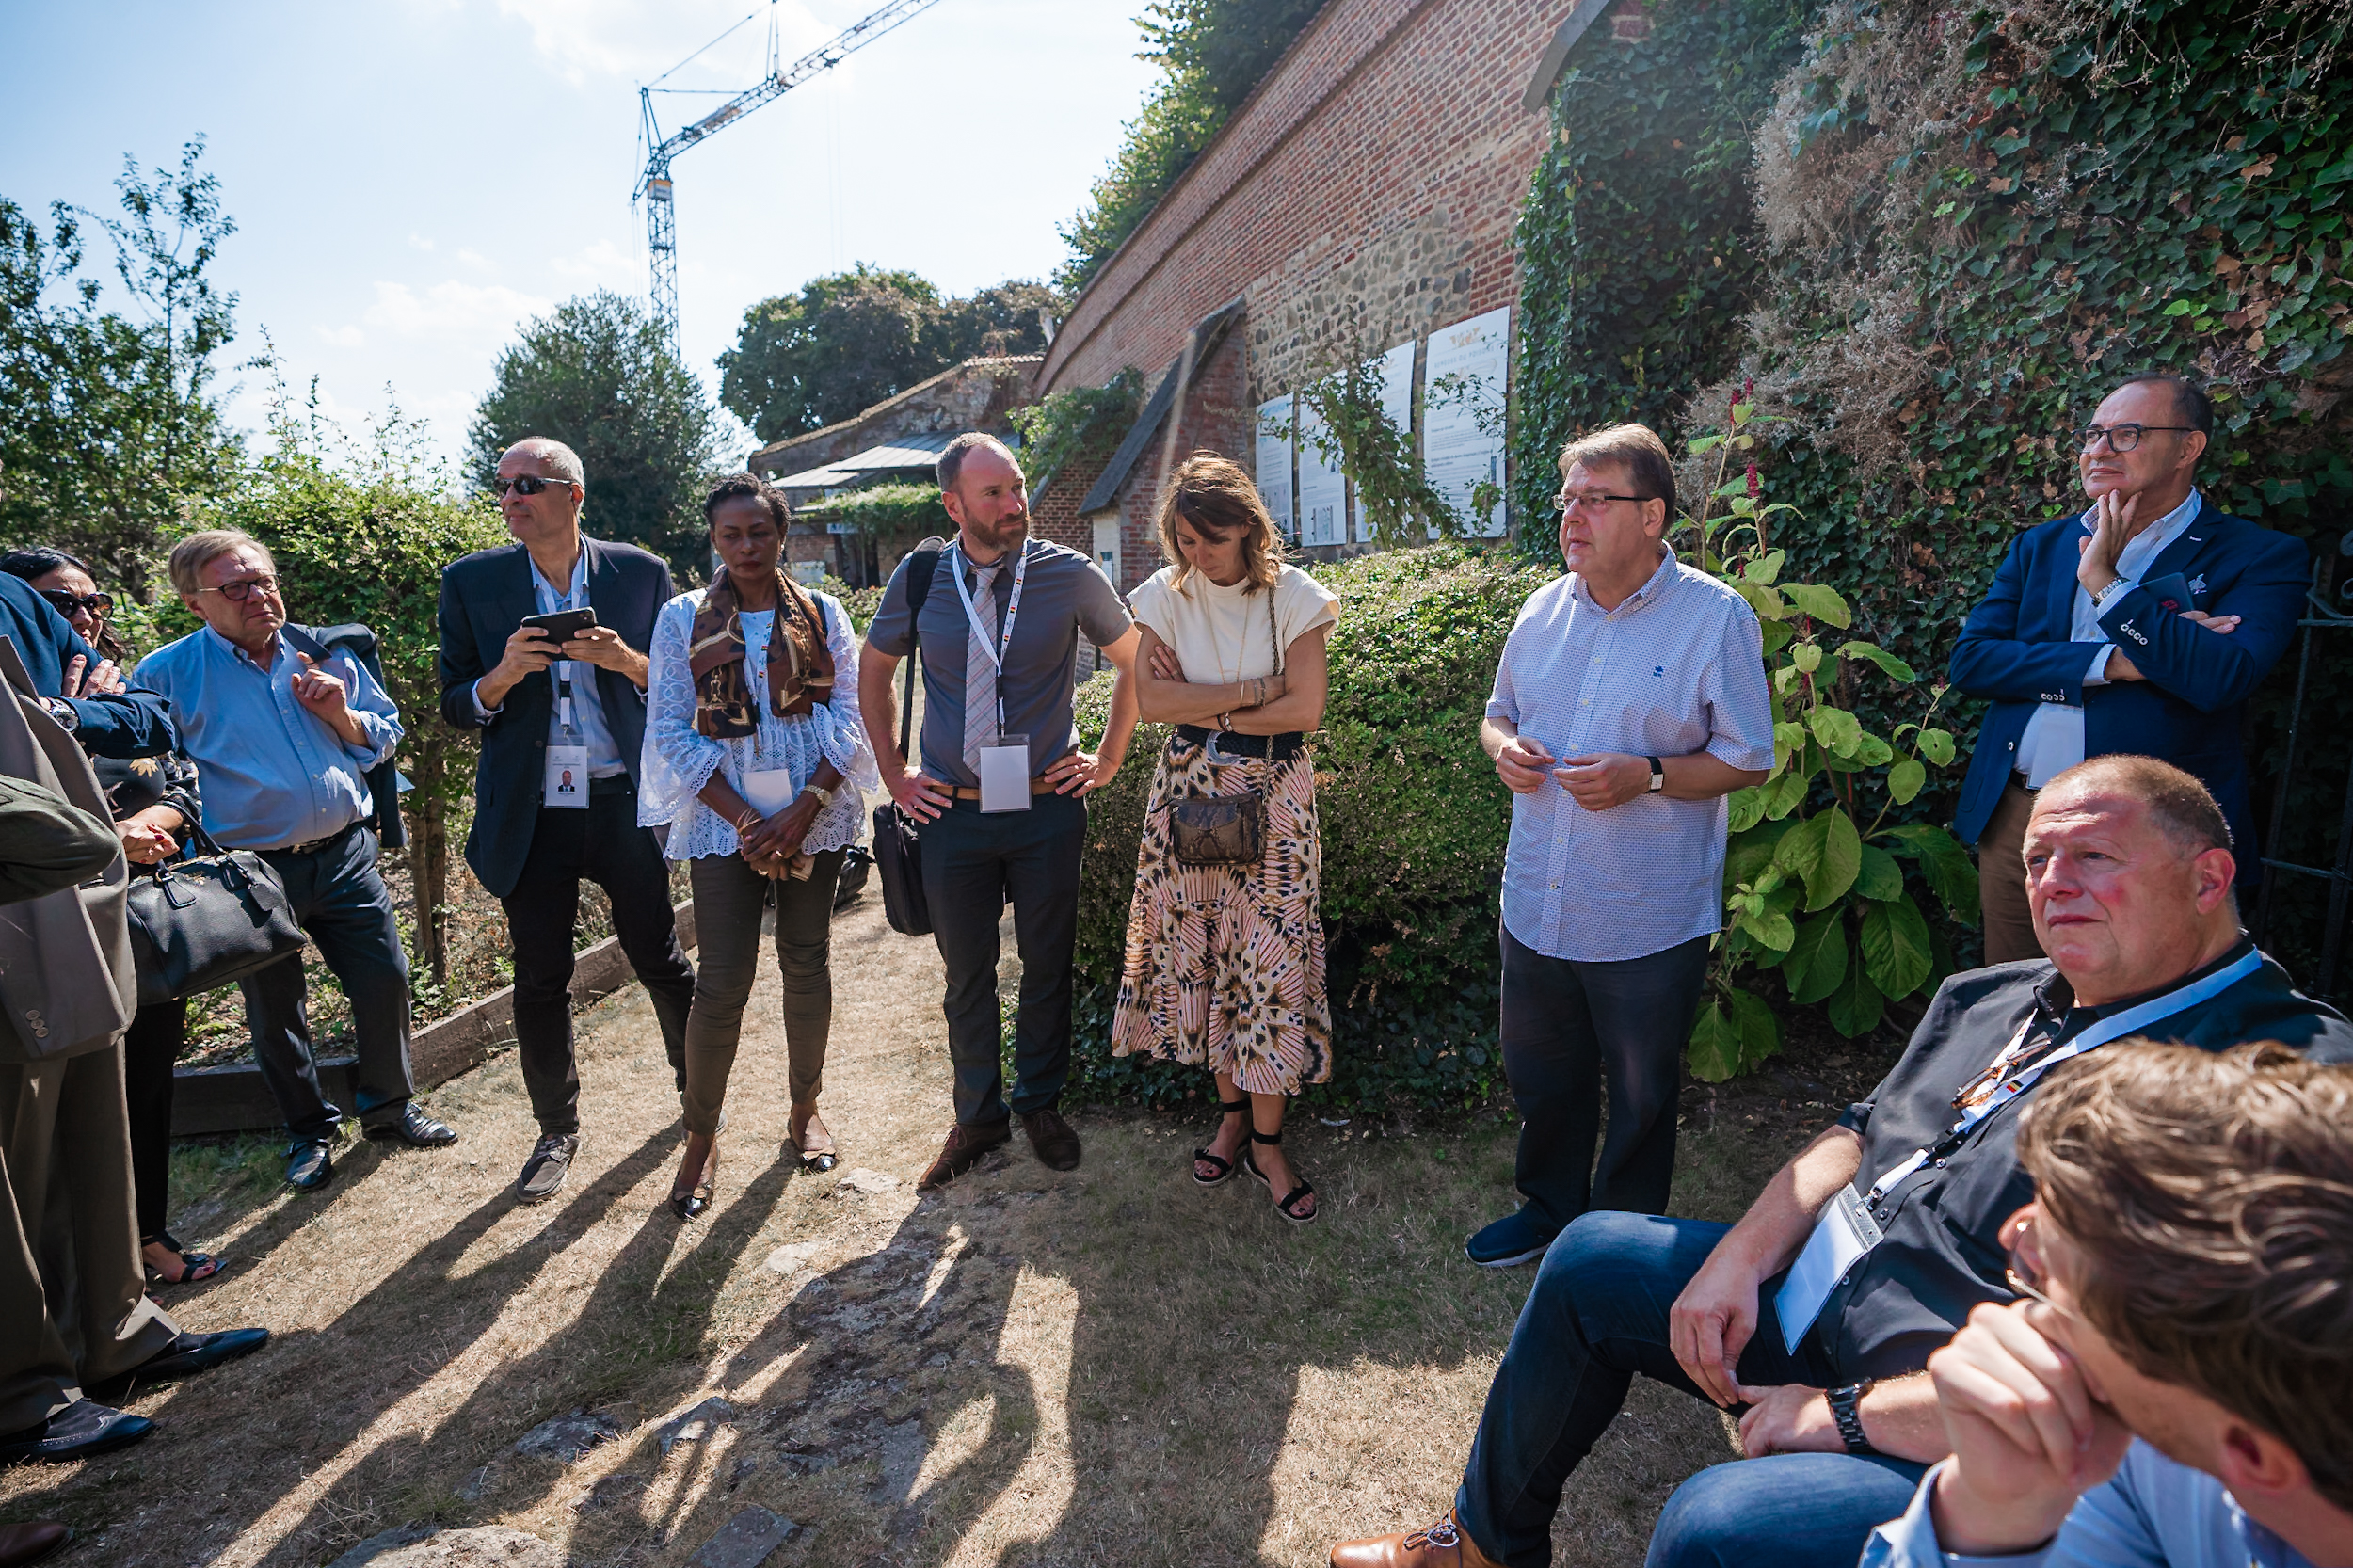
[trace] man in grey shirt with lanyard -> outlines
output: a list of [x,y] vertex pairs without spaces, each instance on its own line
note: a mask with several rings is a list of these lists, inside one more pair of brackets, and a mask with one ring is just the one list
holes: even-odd
[[1423,1530],[1335,1547],[1334,1568],[1519,1568],[1546,1562],[1566,1478],[1612,1421],[1637,1372],[1741,1413],[1743,1458],[1687,1480],[1663,1511],[1646,1560],[1651,1568],[1737,1561],[1750,1568],[1853,1561],[1876,1524],[1902,1513],[1924,1469],[1948,1450],[1925,1364],[1979,1304],[2009,1301],[2001,1227],[2034,1193],[2013,1152],[2019,1116],[2051,1064],[2131,1034],[2220,1050],[2247,1040],[2276,1039],[2319,1061],[2353,1060],[2353,1024],[2301,994],[2241,933],[2232,889],[2236,868],[2221,810],[2194,776],[2152,758],[2110,755],[2057,776],[2039,795],[2025,838],[2025,868],[2035,923],[2051,958],[1972,970],[1946,980],[1889,1076],[1780,1171],[1737,1225],[1594,1210],[1574,1221],[1548,1251],[1491,1389],[1453,1511]]
[[[1138,717],[1130,671],[1138,636],[1110,581],[1085,554],[1031,536],[1025,480],[1012,453],[993,438],[970,432],[952,440],[936,463],[945,507],[959,528],[918,615],[910,614],[909,556],[893,574],[860,656],[859,704],[884,784],[900,808],[921,823],[922,882],[946,974],[945,1010],[954,1078],[955,1125],[920,1185],[927,1191],[955,1178],[1009,1138],[1011,1115],[1018,1114],[1041,1161],[1060,1171],[1078,1165],[1080,1141],[1055,1109],[1069,1066],[1073,956],[1087,793],[1108,782],[1122,762]],[[1110,723],[1097,755],[1081,752],[1073,716],[1075,662],[1080,634],[1099,646],[1117,669]],[[1022,968],[1012,1096],[1002,1093],[997,986],[1000,916],[1010,896]],[[920,641],[924,688],[920,765],[911,767],[898,746],[894,671]]]

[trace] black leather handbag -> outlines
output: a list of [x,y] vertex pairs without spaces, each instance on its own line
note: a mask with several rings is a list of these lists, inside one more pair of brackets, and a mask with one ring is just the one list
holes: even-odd
[[[919,824],[888,799],[874,809],[872,821],[873,858],[876,876],[882,888],[887,920],[894,931],[909,936],[930,936],[934,929],[922,883]],[[920,656],[914,632],[946,543],[932,537],[919,546],[907,560],[910,647],[903,694],[899,741],[902,757],[906,756],[911,735],[914,685]]]
[[[1188,866],[1249,865],[1260,862],[1264,852],[1264,800],[1261,792],[1252,789],[1228,795],[1190,798],[1173,803],[1170,808],[1171,847],[1176,863]],[[1267,590],[1270,614],[1270,639],[1274,648],[1274,674],[1282,674],[1282,651],[1275,621],[1273,587]]]
[[140,1006],[195,995],[230,984],[302,950],[307,940],[276,873],[257,853],[221,848],[199,824],[189,826],[190,855],[140,871],[131,878],[126,904]]

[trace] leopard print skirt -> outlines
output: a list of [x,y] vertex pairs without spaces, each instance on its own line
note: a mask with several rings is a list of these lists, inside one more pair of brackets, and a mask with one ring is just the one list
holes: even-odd
[[[1325,984],[1325,947],[1319,909],[1320,849],[1312,756],[1304,749],[1286,760],[1212,759],[1206,747],[1174,738],[1160,760],[1149,794],[1112,1032],[1114,1055],[1140,1053],[1230,1074],[1245,1092],[1292,1095],[1331,1076],[1330,1016]],[[1186,866],[1174,858],[1169,808],[1174,801],[1255,791],[1266,798],[1262,859],[1251,866]]]

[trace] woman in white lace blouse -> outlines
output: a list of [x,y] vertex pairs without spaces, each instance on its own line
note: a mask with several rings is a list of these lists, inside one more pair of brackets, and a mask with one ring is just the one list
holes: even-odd
[[790,516],[781,493],[752,474],[721,479],[703,504],[712,547],[727,568],[711,587],[680,594],[662,610],[653,636],[640,796],[640,824],[667,826],[666,856],[688,863],[696,907],[699,967],[686,1033],[685,1151],[669,1202],[682,1220],[707,1210],[716,1191],[716,1139],[744,1008],[755,978],[763,909],[774,896],[791,1094],[790,1138],[806,1169],[831,1170],[837,1147],[816,1112],[830,1021],[829,926],[844,850],[857,839],[864,817],[862,792],[880,783],[857,712],[856,640],[846,613],[833,597],[807,590],[778,569]]

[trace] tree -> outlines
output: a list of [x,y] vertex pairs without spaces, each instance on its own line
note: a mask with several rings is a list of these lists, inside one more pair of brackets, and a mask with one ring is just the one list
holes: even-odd
[[[128,156],[116,182],[121,216],[101,217],[53,202],[48,234],[15,203],[0,197],[0,541],[60,545],[81,553],[140,605],[154,600],[153,559],[186,512],[233,485],[242,456],[239,439],[225,424],[214,388],[214,357],[232,340],[235,296],[215,292],[205,271],[235,224],[221,212],[216,176],[199,172],[201,137],[185,144],[177,169],[143,172]],[[117,273],[137,313],[102,310],[103,284],[85,273],[84,219],[96,220],[115,247]]]
[[811,431],[851,417],[969,357],[1041,352],[1046,343],[1039,311],[1059,312],[1063,300],[1050,287],[1033,281],[1011,280],[965,298],[944,298],[935,285],[915,273],[860,264],[852,270],[813,279],[795,295],[766,299],[746,310],[737,345],[720,356],[722,401],[765,442]]
[[680,577],[699,580],[704,555],[699,488],[717,463],[717,419],[701,384],[674,353],[666,333],[639,302],[606,290],[567,301],[523,327],[517,342],[499,355],[492,388],[483,398],[469,431],[468,465],[478,484],[488,487],[504,450],[528,436],[549,437],[574,448],[584,465],[587,494],[583,524],[599,536],[633,542],[667,557]]

